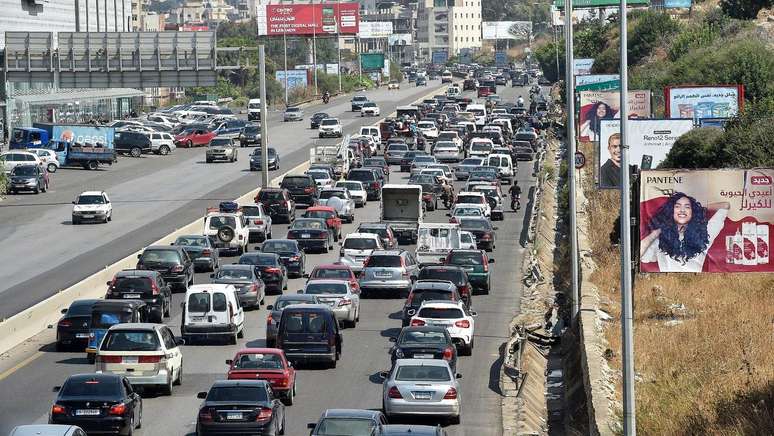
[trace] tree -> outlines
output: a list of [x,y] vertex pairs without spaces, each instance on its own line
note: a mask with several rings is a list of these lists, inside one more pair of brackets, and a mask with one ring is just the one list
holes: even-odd
[[761,9],[771,7],[774,2],[771,0],[720,0],[720,6],[724,13],[733,18],[742,19],[752,19],[756,18],[758,13]]
[[[548,41],[544,44],[537,46],[533,52],[535,59],[537,60],[544,75],[550,82],[555,82],[563,78],[565,73],[565,60],[564,39],[560,39],[557,44],[552,41]],[[559,63],[559,70],[557,70],[557,56]]]
[[667,156],[659,165],[660,168],[713,168],[718,166],[720,150],[718,148],[718,141],[723,135],[723,130],[716,128],[699,128],[690,131],[683,135],[675,142]]

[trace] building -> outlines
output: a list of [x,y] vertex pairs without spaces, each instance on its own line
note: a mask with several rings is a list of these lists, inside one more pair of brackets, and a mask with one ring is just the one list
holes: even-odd
[[131,0],[131,9],[132,13],[131,22],[131,31],[140,31],[144,28],[143,21],[145,10],[145,0]]
[[363,2],[360,3],[365,6],[361,10],[361,29],[363,22],[392,22],[392,33],[388,36],[381,38],[375,38],[365,39],[361,37],[358,41],[353,37],[342,37],[342,47],[356,49],[362,52],[377,51],[384,51],[390,60],[400,63],[410,63],[414,61],[416,52],[414,43],[417,20],[417,4],[406,2],[402,4],[391,2],[383,2],[375,3],[372,9],[367,8]]
[[479,50],[482,45],[481,22],[481,0],[420,0],[418,4],[417,19],[417,41],[419,58],[424,61],[431,61],[434,53],[446,52],[445,56],[451,57],[459,54],[461,49]]
[[142,19],[142,27],[140,30],[148,32],[157,32],[164,31],[166,23],[165,16],[164,14],[159,14],[155,12],[148,11],[143,14]]

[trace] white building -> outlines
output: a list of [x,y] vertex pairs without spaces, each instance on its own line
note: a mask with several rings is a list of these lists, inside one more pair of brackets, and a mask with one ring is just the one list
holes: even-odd
[[479,50],[482,45],[481,22],[481,0],[420,0],[417,16],[417,39],[420,60],[431,61],[433,52],[446,51],[449,57],[459,54],[461,49],[468,49]]

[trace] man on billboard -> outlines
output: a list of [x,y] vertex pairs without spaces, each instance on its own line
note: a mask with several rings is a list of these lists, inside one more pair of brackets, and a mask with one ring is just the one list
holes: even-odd
[[600,168],[599,188],[618,188],[620,184],[621,152],[621,137],[620,133],[613,133],[608,139],[608,143],[607,147],[610,157]]

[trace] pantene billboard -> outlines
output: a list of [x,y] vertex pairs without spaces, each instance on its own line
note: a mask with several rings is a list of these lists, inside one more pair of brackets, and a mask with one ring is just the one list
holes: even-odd
[[774,266],[770,261],[770,249],[774,211],[772,204],[774,184],[774,168],[758,169],[676,170],[641,171],[640,212],[640,263],[642,272],[773,272]]

